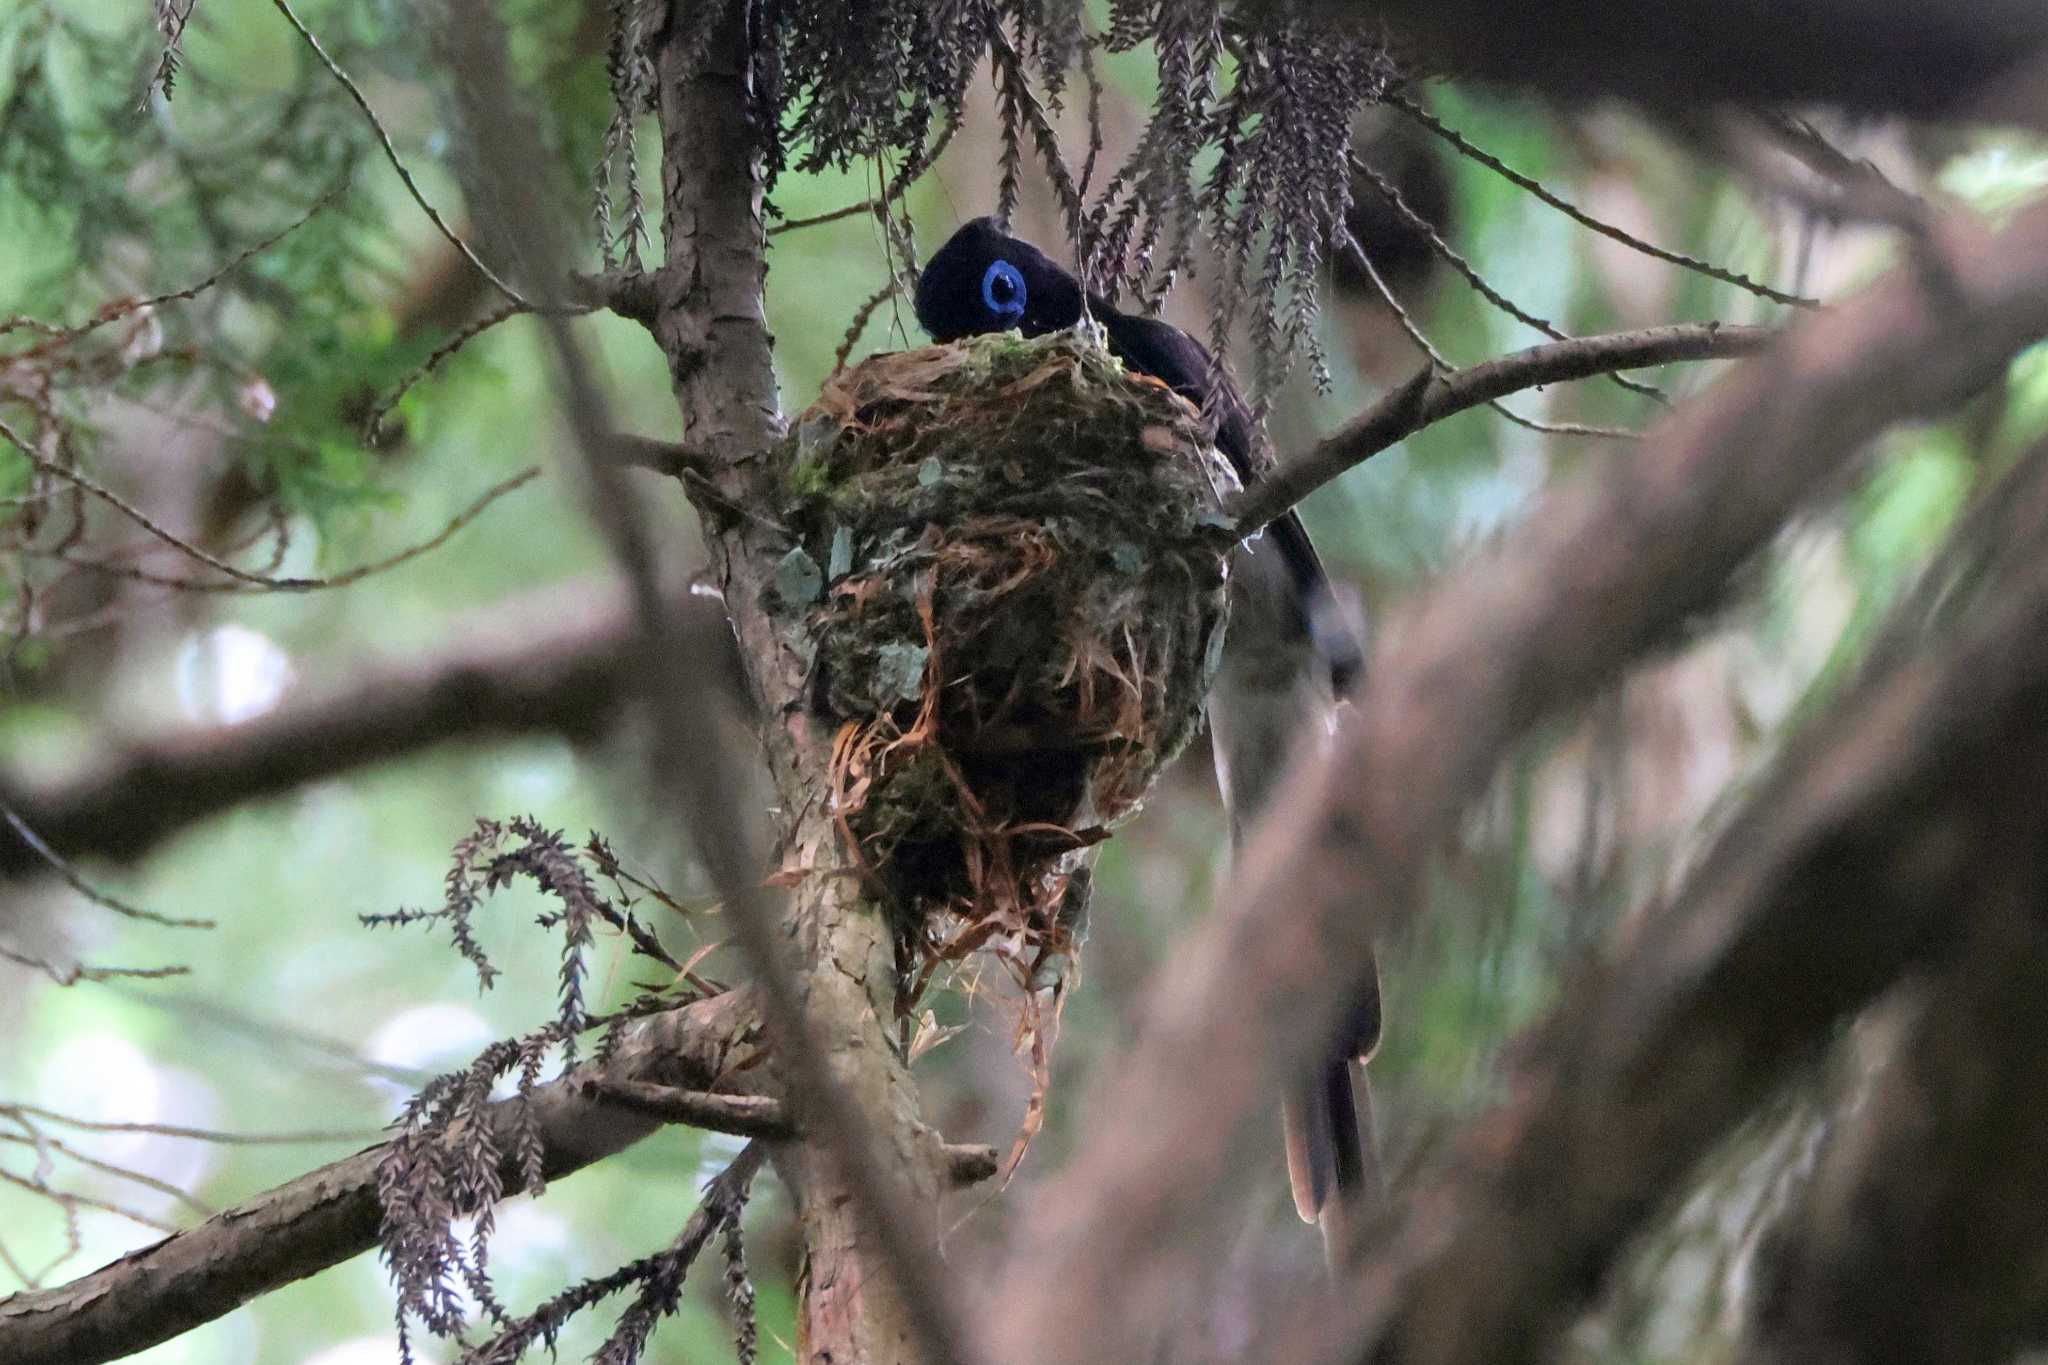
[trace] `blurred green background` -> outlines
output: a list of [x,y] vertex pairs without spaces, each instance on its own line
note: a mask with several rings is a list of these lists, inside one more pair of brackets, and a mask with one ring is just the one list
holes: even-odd
[[[18,788],[60,781],[129,738],[244,720],[344,685],[372,661],[428,661],[478,619],[504,620],[541,588],[586,583],[594,603],[609,564],[576,499],[537,328],[519,318],[486,333],[406,393],[382,447],[363,442],[360,416],[489,302],[374,153],[369,129],[265,0],[205,0],[192,21],[173,99],[141,97],[159,48],[143,5],[15,0],[0,15],[0,314],[74,325],[111,300],[192,285],[347,181],[333,205],[211,290],[155,310],[156,350],[73,382],[52,400],[84,467],[170,525],[226,545],[263,527],[273,505],[291,530],[279,573],[334,573],[423,541],[496,481],[534,462],[548,471],[434,552],[343,590],[195,596],[63,569],[12,502],[7,573],[41,597],[9,660],[0,754]],[[55,964],[187,964],[179,978],[64,984],[0,960],[1,1291],[64,1279],[364,1144],[423,1079],[550,1015],[558,949],[522,890],[489,906],[488,946],[507,974],[489,994],[438,937],[358,926],[357,916],[436,902],[450,847],[480,818],[528,813],[578,839],[592,828],[689,904],[707,899],[660,814],[643,809],[631,726],[601,744],[550,738],[437,748],[206,820],[132,865],[84,869],[114,895],[219,927],[186,932],[115,918],[54,880],[8,886],[0,945]],[[1387,956],[1390,1029],[1375,1071],[1388,1150],[1407,1165],[1488,1096],[1495,1051],[1581,952],[1682,872],[1746,778],[1857,659],[1872,629],[1985,475],[2048,426],[2048,353],[2036,349],[1996,395],[1944,424],[1893,436],[1860,482],[1779,539],[1733,605],[1614,694],[1520,751],[1438,870],[1439,914]],[[1890,245],[1771,205],[1619,109],[1560,113],[1438,83],[1425,92],[1435,114],[1511,164],[1630,231],[1787,287],[1831,297],[1886,266]],[[1194,752],[1104,855],[1083,979],[1065,1010],[1048,1126],[1007,1191],[960,1199],[948,1255],[970,1267],[1073,1140],[1074,1103],[1134,1023],[1148,974],[1208,904],[1225,840],[1204,753]],[[1627,441],[1534,432],[1484,410],[1448,421],[1352,473],[1306,509],[1326,560],[1377,611],[1522,515],[1546,484],[1631,458]],[[1593,237],[1489,171],[1377,111],[1359,136],[1497,287],[1573,332],[1691,319],[1781,320],[1787,310]],[[501,1215],[493,1268],[513,1309],[666,1244],[733,1140],[674,1129]],[[1574,1343],[1591,1360],[1710,1360],[1760,1193],[1787,1158],[1762,1124]],[[429,197],[461,225],[462,169],[443,80],[407,4],[305,0],[299,11],[361,83]],[[141,1359],[362,1365],[394,1359],[391,1293],[368,1254],[150,1352]],[[768,299],[785,410],[799,411],[831,368],[849,319],[891,275],[881,230],[863,214],[773,238]],[[520,74],[544,105],[539,174],[585,194],[606,117],[603,4],[504,0]],[[990,973],[986,990],[939,999],[940,1020],[970,1027],[922,1062],[930,1113],[952,1138],[1009,1144],[1031,1082],[1009,1046],[1016,1005]],[[1412,372],[1418,357],[1382,304],[1339,279],[1322,324],[1336,370],[1327,394],[1300,378],[1270,398],[1276,447],[1294,452]],[[2048,149],[1974,136],[1912,141],[1880,127],[1854,130],[1854,147],[1903,183],[1998,214],[2048,184]],[[1246,1154],[1229,1285],[1212,1310],[1314,1264],[1319,1250],[1288,1209],[1276,1145]],[[1465,364],[1541,340],[1424,256],[1394,286],[1444,353]],[[978,87],[960,136],[909,198],[922,250],[994,203],[992,116]],[[622,425],[661,438],[679,434],[662,355],[632,322],[581,320]],[[764,1360],[788,1358],[794,1242],[783,1192],[765,1179],[747,1221],[761,1290]],[[3,1117],[9,1103],[92,1121],[330,1136],[282,1144],[234,1144],[40,1124],[71,1151],[39,1150]],[[1595,382],[1511,399],[1525,416],[1641,427],[1655,416],[1646,400]],[[731,1350],[713,1275],[703,1275],[649,1359],[718,1360]],[[786,176],[773,200],[792,219],[865,199],[879,184],[873,171]],[[1152,96],[1145,50],[1108,61],[1107,125],[1127,146]],[[697,532],[678,490],[638,475],[680,572],[695,564]],[[606,1000],[624,1001],[647,972],[610,937],[594,967]],[[885,303],[852,354],[919,342],[907,308]],[[723,937],[714,917],[654,913],[678,953]],[[1058,215],[1033,180],[1018,229],[1051,246]],[[1168,312],[1198,331],[1209,312],[1198,278]],[[572,1357],[609,1328],[601,1311],[564,1337]],[[1678,397],[1711,381],[1697,366],[1658,377]],[[119,1207],[61,1208],[25,1180]],[[0,449],[8,494],[30,487],[27,463]],[[642,184],[657,187],[655,138],[642,129]],[[0,371],[37,336],[0,334]],[[0,416],[22,425],[34,414],[0,388]],[[134,540],[132,529],[94,519],[107,544]]]

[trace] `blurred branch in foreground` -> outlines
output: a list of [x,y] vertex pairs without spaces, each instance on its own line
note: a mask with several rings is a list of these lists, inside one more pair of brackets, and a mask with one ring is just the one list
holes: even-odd
[[[1019,1253],[1029,1265],[989,1335],[1020,1359],[1142,1356],[1196,1250],[1183,1235],[1226,1172],[1230,1141],[1276,1077],[1292,1073],[1353,984],[1340,962],[1365,963],[1373,932],[1408,925],[1419,912],[1424,870],[1509,743],[1542,717],[1589,695],[1719,597],[1728,575],[1892,421],[1945,410],[1997,379],[2014,353],[2048,333],[2048,209],[2034,208],[1992,239],[1967,220],[1944,221],[1939,234],[1960,294],[1932,296],[1913,269],[1902,270],[1834,310],[1800,320],[1775,346],[1663,421],[1634,452],[1548,497],[1498,551],[1450,578],[1388,635],[1396,642],[1369,667],[1357,714],[1326,752],[1298,764],[1296,818],[1272,821],[1253,841],[1222,914],[1176,957],[1153,996],[1151,1022],[1116,1075],[1115,1103],[1098,1102],[1090,1138],[1031,1219]],[[1550,1225],[1522,1267],[1531,1296],[1471,1317],[1469,1341],[1488,1341],[1482,1324],[1525,1326],[1538,1298],[1552,1316],[1591,1287],[1586,1272],[1652,1204],[1632,1203],[1588,1242]],[[1494,1291],[1495,1277],[1459,1260],[1434,1303],[1440,1321],[1460,1322],[1476,1285]],[[1404,1245],[1408,1255],[1449,1252],[1456,1237],[1437,1222]]]
[[[1452,1167],[1418,1189],[1366,1270],[1375,1346],[1416,1362],[1511,1359],[1566,1325],[1591,1266],[1602,1266],[1710,1146],[1847,1017],[1915,965],[1938,960],[1963,940],[1989,939],[2009,967],[1988,973],[1982,949],[1963,966],[1973,984],[1946,994],[1934,1017],[1971,1018],[2027,981],[2040,948],[2014,910],[2039,904],[2021,893],[2048,835],[2048,809],[2022,797],[2048,779],[2048,741],[2038,722],[2048,701],[2048,559],[2037,547],[1950,647],[1929,650],[1870,681],[1782,756],[1776,777],[1754,798],[1670,909],[1650,913],[1616,956],[1571,991],[1550,1022],[1527,1039],[1506,1087],[1515,1099],[1471,1126]],[[1982,1066],[2002,1075],[2018,1061],[1995,1048],[1950,1075],[1961,1105],[2010,1105],[2011,1092],[1961,1080]],[[1932,1186],[1986,1179],[1977,1157],[1961,1144],[1914,1174]],[[2015,1302],[1983,1284],[1983,1300],[1950,1327],[1963,1337]],[[2039,1030],[2002,1015],[2010,1046],[2031,1058],[2044,1046]],[[1891,1232],[1879,1240],[1908,1260],[1932,1252],[1933,1241]],[[1952,1036],[1914,1067],[1946,1067],[1961,1056]],[[1941,1311],[1920,1299],[1900,1319]]]
[[[15,786],[5,801],[48,847],[64,858],[137,858],[179,831],[226,809],[446,742],[536,732],[591,738],[605,733],[620,715],[633,639],[618,585],[607,582],[578,582],[517,599],[481,615],[456,643],[433,655],[376,663],[315,695],[238,725],[185,733],[129,745],[75,778],[47,790]],[[29,845],[12,836],[0,842],[0,876],[20,877],[45,869],[45,862]],[[673,609],[708,624],[723,617],[715,601],[683,598]],[[698,633],[706,656],[729,668],[730,650],[717,630]]]

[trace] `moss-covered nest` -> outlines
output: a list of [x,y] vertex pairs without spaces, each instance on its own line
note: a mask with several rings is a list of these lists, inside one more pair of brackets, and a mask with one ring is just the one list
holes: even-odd
[[832,802],[858,867],[902,911],[907,1006],[937,964],[992,945],[1028,980],[1070,947],[1075,928],[1062,911],[1076,854],[1133,811],[1158,772],[1193,735],[1222,639],[1229,532],[1218,498],[1236,484],[1191,405],[1154,380],[1129,374],[1089,339],[1069,334],[1033,340],[1001,335],[875,357],[831,380],[778,453],[785,500],[777,515],[798,541],[780,565],[770,602],[812,661],[811,709],[835,730]]

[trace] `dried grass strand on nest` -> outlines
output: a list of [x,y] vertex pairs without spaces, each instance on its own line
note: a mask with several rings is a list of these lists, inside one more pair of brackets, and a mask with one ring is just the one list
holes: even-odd
[[1193,736],[1224,629],[1229,531],[1218,502],[1236,483],[1193,407],[1153,380],[1127,374],[1091,337],[1069,334],[1029,341],[1006,335],[876,357],[832,380],[778,452],[785,504],[776,515],[796,536],[770,602],[811,664],[813,709],[835,729],[830,795],[847,857],[898,913],[902,1007],[908,1010],[942,966],[991,950],[1027,985],[1052,956],[1072,952],[1075,927],[1065,909],[1076,856],[1134,811],[1160,770]]

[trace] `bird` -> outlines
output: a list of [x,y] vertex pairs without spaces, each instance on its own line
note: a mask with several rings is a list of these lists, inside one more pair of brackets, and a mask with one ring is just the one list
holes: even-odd
[[[1326,731],[1334,707],[1348,691],[1364,660],[1359,638],[1336,604],[1327,574],[1298,516],[1290,511],[1245,545],[1232,580],[1234,597],[1222,661],[1207,702],[1213,752],[1235,849],[1280,794],[1276,789],[1292,747],[1301,736]],[[928,260],[919,274],[913,308],[920,324],[935,343],[1013,329],[1030,338],[1075,327],[1087,315],[1102,327],[1109,349],[1128,369],[1159,380],[1201,409],[1214,424],[1214,443],[1246,484],[1269,464],[1251,409],[1232,378],[1200,341],[1162,319],[1122,312],[1033,244],[1012,235],[992,216],[964,223]],[[1356,1223],[1381,1197],[1381,1177],[1371,1135],[1370,1093],[1364,1073],[1352,1074],[1377,1048],[1383,1021],[1375,963],[1364,987],[1311,1072],[1283,1088],[1282,1120],[1291,1189],[1298,1215],[1320,1227],[1333,1266],[1355,1245]]]

